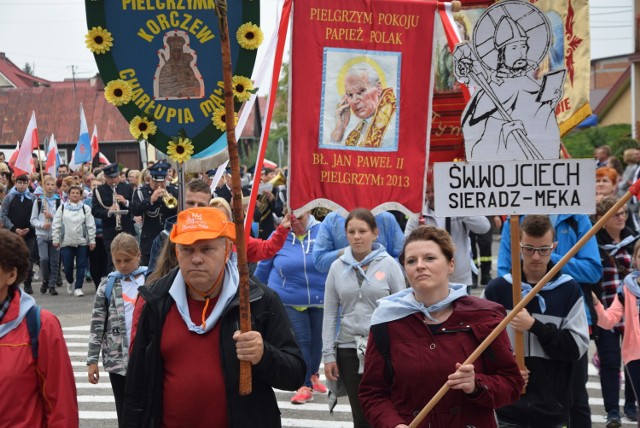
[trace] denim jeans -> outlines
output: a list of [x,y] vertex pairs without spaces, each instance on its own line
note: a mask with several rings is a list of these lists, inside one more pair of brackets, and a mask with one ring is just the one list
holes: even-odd
[[89,248],[86,246],[70,247],[62,247],[61,251],[62,255],[64,271],[66,279],[69,284],[73,283],[73,275],[74,261],[75,259],[76,270],[75,289],[81,289],[83,284],[87,263]]
[[305,311],[300,311],[290,306],[285,306],[286,311],[294,332],[295,337],[302,354],[307,367],[304,386],[312,387],[310,376],[318,372],[321,359],[322,347],[322,336],[323,308],[319,307],[308,307]]
[[43,284],[50,288],[55,288],[59,272],[60,250],[61,249],[53,247],[52,241],[49,241],[43,238],[38,237],[37,240],[38,251],[40,260],[40,268]]
[[[611,411],[619,411],[620,370],[621,366],[621,334],[617,332],[612,332],[608,330],[600,329],[599,338],[595,342],[600,361],[600,380],[605,410],[607,413]],[[625,380],[625,404],[632,404],[635,400],[632,387],[629,380]]]

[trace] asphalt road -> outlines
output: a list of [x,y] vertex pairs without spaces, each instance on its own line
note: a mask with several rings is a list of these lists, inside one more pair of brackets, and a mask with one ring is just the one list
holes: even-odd
[[[34,297],[39,305],[57,315],[63,328],[75,374],[79,400],[81,427],[88,428],[117,427],[116,418],[111,389],[108,380],[100,365],[102,375],[100,384],[96,386],[88,384],[86,377],[86,352],[90,318],[96,287],[90,282],[84,284],[85,297],[76,297],[68,295],[65,287],[58,288],[59,296],[39,293],[40,282],[33,282]],[[322,428],[339,428],[352,426],[350,409],[346,398],[341,398],[333,414],[329,415],[326,395],[315,394],[313,402],[302,405],[291,405],[290,400],[292,392],[275,391],[282,414],[283,426],[293,427]],[[590,364],[589,369],[589,379],[587,384],[592,412],[593,427],[604,427],[604,411],[596,368]],[[623,418],[623,426],[634,426],[637,425]],[[591,357],[596,350],[592,342],[589,352]],[[482,288],[472,290],[473,295],[480,295]],[[621,393],[620,407],[625,401]],[[497,244],[493,248],[497,253]]]

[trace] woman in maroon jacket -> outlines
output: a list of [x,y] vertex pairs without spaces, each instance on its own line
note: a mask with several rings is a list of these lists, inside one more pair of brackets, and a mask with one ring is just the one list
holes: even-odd
[[506,332],[502,332],[492,344],[474,364],[461,364],[504,318],[506,312],[502,306],[479,298],[468,296],[464,285],[449,283],[448,279],[454,268],[454,247],[447,232],[431,226],[423,226],[413,231],[406,241],[399,259],[405,270],[411,288],[382,299],[372,318],[372,327],[367,347],[364,373],[360,387],[359,397],[368,423],[377,428],[405,428],[441,387],[446,382],[451,388],[424,420],[420,427],[497,427],[493,410],[517,400],[524,383],[514,359]]

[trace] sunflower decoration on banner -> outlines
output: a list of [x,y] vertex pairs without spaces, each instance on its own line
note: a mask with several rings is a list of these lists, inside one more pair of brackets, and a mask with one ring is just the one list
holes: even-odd
[[242,76],[233,76],[232,81],[233,91],[235,99],[240,102],[244,102],[249,100],[252,94],[258,91],[256,87],[254,90],[253,82],[249,78]]
[[105,97],[108,102],[118,107],[127,104],[131,101],[133,93],[131,86],[127,81],[116,79],[108,83],[105,88]]
[[187,162],[192,156],[194,151],[194,147],[191,142],[188,138],[177,138],[169,143],[167,153],[169,157],[180,165]]
[[150,120],[146,117],[137,116],[130,122],[129,129],[131,134],[134,138],[138,140],[142,139],[147,140],[156,133],[157,127],[154,122]]
[[86,38],[85,42],[87,46],[92,53],[97,54],[103,54],[109,51],[113,44],[113,39],[110,33],[101,27],[99,26],[91,28],[91,29],[85,37]]
[[[226,113],[224,105],[215,110],[212,119],[212,121],[215,127],[222,132],[226,132]],[[238,117],[237,113],[234,113],[234,121],[235,119],[234,126],[238,121]]]
[[[121,2],[85,0],[87,21],[86,46],[93,53],[101,76],[105,84],[105,99],[117,107],[129,123],[129,129],[134,139],[144,139],[179,163],[184,163],[193,155],[204,151],[218,153],[226,149],[226,127],[224,111],[224,100],[222,58],[218,20],[216,14],[217,1],[195,2],[181,2],[170,9],[149,8],[150,4],[126,0]],[[251,78],[258,48],[264,42],[264,35],[260,27],[260,0],[237,0],[227,6],[226,12],[229,31],[237,37],[230,37],[235,113],[256,91]]]
[[260,46],[263,41],[264,37],[263,33],[259,26],[256,25],[251,22],[248,22],[239,27],[236,33],[237,40],[241,47],[248,50],[256,50]]

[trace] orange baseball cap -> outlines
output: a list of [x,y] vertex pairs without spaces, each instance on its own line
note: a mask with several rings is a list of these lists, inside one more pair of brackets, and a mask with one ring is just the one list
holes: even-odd
[[236,235],[235,226],[233,222],[227,220],[226,215],[218,209],[207,207],[205,208],[194,208],[181,211],[178,215],[177,222],[173,227],[170,236],[171,242],[178,244],[190,245],[199,240],[215,239],[221,237],[226,237],[235,242]]

